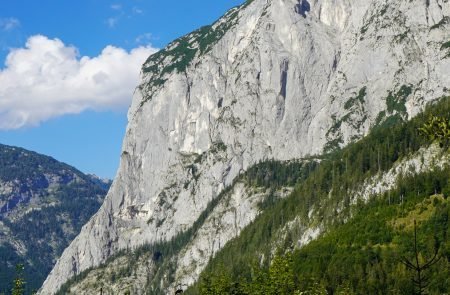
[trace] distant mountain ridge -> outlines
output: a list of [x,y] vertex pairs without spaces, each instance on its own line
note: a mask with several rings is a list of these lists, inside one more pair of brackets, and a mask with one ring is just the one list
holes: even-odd
[[39,287],[62,251],[80,230],[83,225],[99,208],[110,185],[110,181],[105,181],[91,175],[86,175],[71,166],[44,155],[21,148],[0,144],[0,293],[10,291],[16,263],[24,264],[28,292]]

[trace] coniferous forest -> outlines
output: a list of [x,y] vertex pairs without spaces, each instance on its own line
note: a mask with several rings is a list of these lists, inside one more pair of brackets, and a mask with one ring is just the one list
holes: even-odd
[[[0,235],[0,294],[10,294],[18,278],[25,283],[19,289],[28,294],[39,289],[57,259],[77,234],[90,217],[98,210],[109,187],[110,183],[82,173],[69,165],[57,161],[50,157],[16,147],[0,145],[0,185],[13,187],[12,191],[5,190],[0,193]],[[21,294],[16,288],[16,294]]]
[[[446,166],[422,173],[412,173],[399,178],[394,188],[365,202],[352,200],[352,193],[365,179],[388,170],[400,161],[409,157],[432,144],[439,145],[438,153],[448,158],[448,136],[435,136],[430,134],[447,134],[450,123],[450,99],[446,98],[414,119],[388,128],[381,126],[375,129],[364,139],[345,148],[323,157],[319,164],[311,166],[307,177],[298,178],[294,192],[288,198],[281,200],[272,199],[270,207],[265,203],[263,213],[235,239],[228,243],[209,264],[196,285],[187,290],[187,294],[447,294],[450,290],[450,254],[449,223],[450,167]],[[308,220],[308,209],[314,204],[321,204],[318,214],[328,229],[317,239],[298,249],[295,243],[300,234],[285,229],[286,223],[298,217]],[[269,162],[255,167],[249,174],[254,184],[273,188],[290,179],[285,177],[285,169],[276,169],[277,165]],[[273,252],[273,246],[284,230],[283,240]],[[407,263],[419,266],[421,272],[419,279],[417,269],[408,267]],[[441,125],[433,124],[438,119]]]

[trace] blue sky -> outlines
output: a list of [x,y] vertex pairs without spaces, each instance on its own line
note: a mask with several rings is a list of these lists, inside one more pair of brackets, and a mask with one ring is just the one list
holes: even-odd
[[127,121],[126,114],[133,90],[137,82],[140,65],[149,54],[176,38],[204,25],[210,24],[230,8],[240,4],[244,0],[201,0],[179,1],[132,0],[124,1],[92,0],[65,1],[57,0],[15,0],[0,2],[0,143],[19,146],[45,154],[72,165],[84,172],[110,178],[114,177],[118,166],[121,145]]

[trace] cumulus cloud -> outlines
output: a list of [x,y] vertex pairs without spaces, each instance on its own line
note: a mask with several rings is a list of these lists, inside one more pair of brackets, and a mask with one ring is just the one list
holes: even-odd
[[119,21],[119,17],[111,17],[106,20],[106,25],[107,23],[108,27],[113,28],[116,26]]
[[10,31],[20,26],[20,22],[18,19],[14,18],[0,18],[0,29],[3,31]]
[[143,10],[138,7],[134,6],[132,10],[134,14],[143,14],[144,12]]
[[113,4],[109,7],[111,7],[111,9],[116,10],[121,10],[122,9],[122,5],[120,4]]
[[132,93],[138,82],[141,65],[149,55],[158,50],[149,46],[145,47],[139,47],[128,52],[123,49],[108,45],[97,57],[80,57],[76,47],[65,45],[60,39],[50,39],[40,34],[29,38],[24,48],[13,49],[6,58],[5,68],[0,71],[0,129],[15,129],[27,126],[35,126],[46,120],[67,114],[76,114],[89,109],[100,111],[126,109],[131,101]]
[[153,40],[155,39],[151,33],[144,33],[135,38],[135,42],[139,44],[148,44]]

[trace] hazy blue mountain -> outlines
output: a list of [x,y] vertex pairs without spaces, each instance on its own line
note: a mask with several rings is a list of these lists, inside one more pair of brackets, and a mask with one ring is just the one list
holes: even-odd
[[16,147],[0,145],[0,293],[10,291],[16,264],[24,264],[27,284],[27,290],[38,289],[61,253],[78,233],[82,227],[99,208],[112,182],[90,175],[86,175],[74,168],[47,156]]

